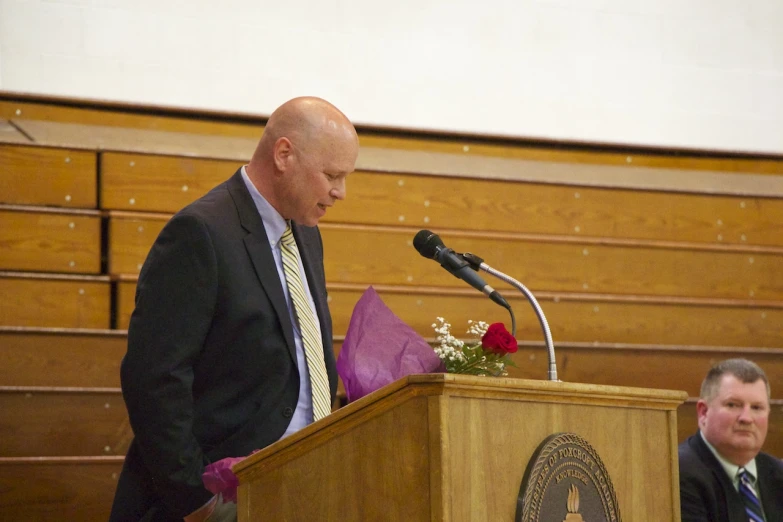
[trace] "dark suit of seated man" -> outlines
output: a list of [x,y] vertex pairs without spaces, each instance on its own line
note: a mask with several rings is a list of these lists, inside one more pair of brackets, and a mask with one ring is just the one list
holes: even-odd
[[763,370],[753,362],[743,359],[730,359],[715,365],[708,373],[702,385],[697,408],[699,432],[689,438],[679,446],[680,489],[682,522],[783,522],[783,464],[781,460],[760,451],[767,433],[770,408],[770,389],[768,380]]

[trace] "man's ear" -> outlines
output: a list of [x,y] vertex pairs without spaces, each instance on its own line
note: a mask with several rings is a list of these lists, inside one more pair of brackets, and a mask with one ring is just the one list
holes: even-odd
[[702,425],[702,420],[706,418],[706,415],[709,408],[707,402],[702,399],[699,399],[696,405],[696,409],[698,425],[701,429]]
[[293,154],[293,148],[289,139],[285,137],[281,137],[275,142],[273,152],[273,157],[277,170],[281,172],[286,172]]

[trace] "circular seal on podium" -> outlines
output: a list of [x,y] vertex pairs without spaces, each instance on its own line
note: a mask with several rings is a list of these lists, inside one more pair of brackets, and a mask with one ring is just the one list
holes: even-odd
[[520,487],[515,522],[621,522],[619,507],[611,479],[597,452],[585,439],[574,433],[557,433],[549,436],[539,445],[529,462]]

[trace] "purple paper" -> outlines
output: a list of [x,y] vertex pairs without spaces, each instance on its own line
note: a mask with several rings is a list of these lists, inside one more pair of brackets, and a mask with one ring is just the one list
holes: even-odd
[[407,375],[427,373],[441,373],[445,371],[444,365],[427,341],[405,323],[388,308],[374,289],[370,286],[355,305],[346,336],[337,361],[337,370],[344,383],[348,401],[352,402]]
[[236,503],[237,493],[237,489],[239,484],[238,479],[230,467],[246,458],[244,457],[229,457],[217,461],[206,466],[204,473],[202,475],[202,480],[206,489],[215,494],[222,493],[223,501],[230,501]]

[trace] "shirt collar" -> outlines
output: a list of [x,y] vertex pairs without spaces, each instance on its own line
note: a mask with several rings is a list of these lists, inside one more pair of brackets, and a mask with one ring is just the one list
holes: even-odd
[[[711,451],[727,474],[735,484],[738,482],[738,472],[741,467],[732,463],[723,457],[717,450],[706,438],[700,430],[700,436],[709,449]],[[751,477],[751,481],[755,484],[757,476],[757,468],[755,458],[742,466],[748,473]]]
[[261,194],[251,181],[246,171],[246,166],[242,166],[241,171],[241,175],[262,219],[270,245],[275,249],[287,227],[287,222],[279,213]]

